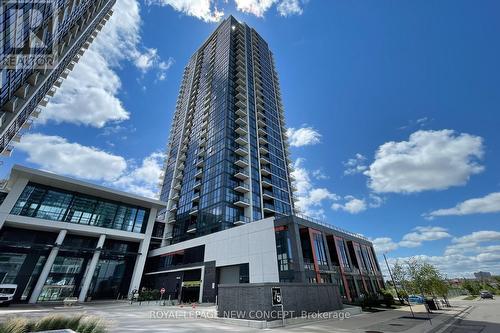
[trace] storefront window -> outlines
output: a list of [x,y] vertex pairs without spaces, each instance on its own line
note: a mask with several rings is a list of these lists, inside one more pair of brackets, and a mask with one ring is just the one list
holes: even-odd
[[44,256],[40,256],[30,277],[21,297],[21,300],[26,300],[30,294],[31,291],[39,277],[39,275],[41,272],[46,261],[46,257]]
[[79,283],[79,275],[82,270],[82,267],[84,262],[84,258],[63,257],[58,256],[55,260],[41,293],[39,296],[38,301],[60,301],[67,297],[73,297],[75,289]]
[[0,253],[0,283],[6,284],[10,284],[15,283],[15,280],[19,272],[21,267],[24,262],[27,255],[26,254],[10,253]]

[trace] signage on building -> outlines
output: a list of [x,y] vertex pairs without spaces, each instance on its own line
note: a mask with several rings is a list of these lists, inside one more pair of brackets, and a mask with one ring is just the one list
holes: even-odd
[[281,306],[282,304],[282,299],[281,288],[279,287],[272,287],[272,305],[275,306]]

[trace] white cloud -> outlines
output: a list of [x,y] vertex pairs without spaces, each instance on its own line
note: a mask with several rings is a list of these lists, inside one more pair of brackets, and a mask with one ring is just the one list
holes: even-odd
[[381,197],[372,193],[370,193],[369,198],[369,207],[372,208],[377,208],[381,207],[385,200]]
[[131,192],[144,196],[153,198],[157,198],[159,186],[159,179],[162,172],[162,166],[164,158],[164,153],[152,153],[143,160],[140,166],[136,167],[129,167],[127,171],[117,180],[110,185],[123,189],[124,191]]
[[429,241],[433,241],[451,237],[446,228],[431,226],[419,226],[415,228],[414,227],[413,232],[404,235],[402,239],[398,244],[402,247],[407,247],[412,248],[421,246],[423,242]]
[[479,232],[474,232],[468,235],[467,235],[453,239],[453,243],[462,244],[472,243],[476,244],[486,242],[496,241],[500,241],[500,232],[496,231],[477,231]]
[[[425,255],[415,255],[413,258],[421,259],[434,265],[449,277],[473,277],[473,273],[481,270],[491,272],[494,274],[500,274],[500,232],[483,230],[459,237],[453,238],[450,245],[447,246],[443,254],[431,256]],[[446,229],[435,227],[418,227],[420,231],[416,233],[431,233],[430,237],[425,239],[418,236],[411,236],[410,238],[423,241],[428,240],[434,240],[448,238]],[[390,238],[386,237],[372,239],[375,248],[379,253],[392,251],[402,246],[401,242],[397,243]],[[394,264],[396,260],[404,261],[410,259],[410,257],[401,257],[397,258],[388,258],[390,265]]]
[[357,214],[367,209],[367,205],[364,199],[359,199],[352,196],[347,196],[343,198],[346,200],[345,203],[333,203],[332,205],[332,209],[337,210],[342,210],[352,214]]
[[381,238],[376,238],[371,240],[371,241],[373,243],[374,249],[378,252],[376,253],[381,254],[395,250],[399,247],[397,243],[394,242],[391,238],[387,237],[379,237]]
[[113,68],[119,66],[122,61],[130,60],[143,72],[156,67],[163,77],[166,70],[161,68],[162,62],[155,49],[147,49],[143,52],[139,50],[140,46],[140,21],[139,5],[137,0],[119,0],[114,7],[114,13],[90,47],[85,53],[46,108],[41,114],[40,121],[44,123],[50,120],[58,123],[65,122],[101,128],[109,122],[115,122],[129,119],[129,113],[122,104],[118,96],[121,88],[121,82]]
[[379,203],[372,200],[368,205],[365,199],[359,199],[349,195],[342,197],[332,192],[326,188],[316,186],[313,181],[314,176],[314,172],[311,173],[304,165],[306,159],[298,158],[294,164],[292,175],[294,179],[294,183],[297,189],[295,193],[296,200],[295,205],[300,212],[309,216],[322,219],[325,218],[325,211],[322,205],[326,202],[330,205],[333,210],[341,210],[352,214],[356,214],[366,210],[368,206],[375,207],[372,203]]
[[61,137],[57,136],[48,136],[41,134],[25,134],[21,142],[16,145],[17,148],[27,153],[29,162],[38,164],[45,170],[59,174],[77,177],[85,179],[101,181],[113,181],[127,169],[127,163],[123,157],[114,155],[92,147],[83,146],[77,143],[72,143]]
[[243,12],[252,14],[258,17],[263,17],[266,11],[270,9],[278,0],[235,0],[236,5],[238,10]]
[[152,5],[169,6],[176,10],[185,14],[186,15],[195,17],[202,20],[206,22],[218,22],[224,15],[224,11],[219,11],[215,5],[214,6],[215,1],[209,0],[146,0],[147,5]]
[[500,192],[495,192],[480,198],[475,198],[467,200],[458,204],[452,208],[442,209],[436,210],[424,215],[427,218],[431,219],[435,217],[444,216],[460,216],[465,215],[476,214],[495,213],[500,212]]
[[317,169],[312,172],[313,177],[318,180],[326,180],[330,178],[329,176],[324,173],[322,169]]
[[326,200],[335,200],[339,197],[325,188],[315,188],[311,178],[310,173],[303,165],[306,160],[299,158],[295,161],[292,175],[295,180],[294,182],[297,188],[296,195],[297,199],[295,203],[297,209],[303,213],[310,216],[320,218],[324,218],[324,211],[322,208],[322,203]]
[[309,1],[305,0],[235,0],[236,6],[239,11],[246,13],[252,14],[258,17],[263,17],[268,10],[274,5],[276,4],[276,8],[279,14],[285,17],[293,15],[301,15],[303,12],[303,5]]
[[300,15],[303,13],[303,8],[301,7],[302,3],[302,1],[298,0],[283,0],[277,5],[277,9],[281,16]]
[[296,147],[300,147],[308,145],[313,145],[317,144],[321,142],[321,134],[311,127],[303,127],[298,129],[292,128],[288,128],[287,133],[289,139],[290,145]]
[[366,161],[366,157],[361,154],[357,153],[355,157],[350,159],[346,162],[342,162],[346,168],[344,172],[344,175],[352,175],[364,172],[368,167],[365,165]]
[[483,158],[483,141],[481,137],[464,134],[457,135],[453,130],[442,130],[440,131],[417,131],[410,136],[409,141],[395,142],[388,142],[380,146],[375,156],[375,160],[364,174],[369,177],[369,187],[377,192],[411,193],[429,190],[442,190],[454,186],[458,186],[466,184],[470,176],[484,171],[484,167],[478,164],[477,160]]
[[145,158],[139,165],[132,160],[127,162],[123,157],[109,153],[97,148],[82,145],[78,143],[69,142],[64,138],[57,136],[50,136],[37,133],[24,135],[21,142],[16,144],[16,148],[28,154],[27,161],[38,165],[43,169],[54,173],[91,181],[96,181],[106,186],[113,187],[132,193],[144,196],[156,198],[157,194],[159,179],[162,169],[163,153],[153,153]]

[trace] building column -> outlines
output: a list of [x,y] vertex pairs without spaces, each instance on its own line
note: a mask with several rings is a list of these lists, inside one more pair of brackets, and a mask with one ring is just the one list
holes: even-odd
[[106,238],[106,234],[101,234],[97,243],[96,249],[90,262],[88,265],[87,273],[86,273],[79,296],[78,301],[81,302],[85,302],[86,297],[98,262],[100,256],[101,250],[104,244]]
[[51,251],[47,258],[46,262],[42,270],[29,300],[29,303],[33,304],[37,303],[38,298],[46,281],[59,250],[60,244],[61,246],[67,233],[67,230],[60,230],[60,231],[56,240],[54,246]]
[[297,282],[305,283],[305,274],[304,261],[301,242],[300,235],[300,230],[299,225],[292,220],[292,223],[288,224],[290,235],[292,251],[292,256],[295,260],[296,270],[298,273],[300,281],[294,281]]
[[9,214],[28,183],[28,178],[17,178],[14,183],[8,194],[0,206],[0,231],[3,227],[6,219]]
[[139,252],[135,263],[133,272],[129,288],[129,294],[135,289],[139,290],[140,284],[142,277],[144,268],[148,253],[149,247],[154,225],[156,219],[157,209],[153,207],[150,212],[149,217],[147,222],[147,226],[144,239],[140,241],[138,252]]

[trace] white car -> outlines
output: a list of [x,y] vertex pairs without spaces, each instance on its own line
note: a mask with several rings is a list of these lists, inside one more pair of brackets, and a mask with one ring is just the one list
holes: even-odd
[[0,306],[7,306],[11,303],[13,299],[17,289],[17,285],[15,284],[0,284]]

